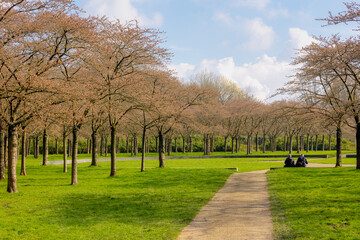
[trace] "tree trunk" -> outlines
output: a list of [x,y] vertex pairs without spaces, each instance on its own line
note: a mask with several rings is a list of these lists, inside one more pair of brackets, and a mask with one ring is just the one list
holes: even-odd
[[264,133],[263,138],[263,144],[262,142],[263,146],[262,144],[263,149],[263,153],[267,152],[266,151],[266,136]]
[[58,155],[58,138],[56,138],[55,141],[55,154]]
[[174,142],[175,146],[175,150],[174,148],[176,154],[178,152],[177,147],[177,138],[176,136]]
[[66,173],[67,171],[67,148],[66,141],[67,143],[66,134],[66,129],[64,125],[63,134],[63,172]]
[[250,154],[252,154],[253,148],[253,138],[251,134],[250,138],[249,151]]
[[204,155],[210,155],[210,148],[211,150],[210,141],[210,135],[208,134],[206,134],[206,154]]
[[111,126],[111,152],[110,150],[111,158],[111,171],[110,176],[112,177],[116,176],[116,148],[115,144],[116,132],[116,128],[115,126]]
[[301,136],[297,135],[297,153],[300,153],[300,137]]
[[227,141],[228,137],[226,135],[224,142],[224,151],[226,154],[227,150]]
[[89,148],[90,151],[89,154],[92,154],[93,150],[93,144],[91,138],[90,140],[90,144],[89,142],[90,146],[90,150]]
[[288,151],[287,150],[287,138],[288,137],[284,136],[284,152]]
[[289,149],[289,154],[292,154],[293,144],[293,136],[291,135],[289,136],[290,140]]
[[134,156],[134,139],[133,138],[130,142],[131,144],[130,148],[131,146],[131,156]]
[[167,144],[168,150],[168,156],[170,156],[172,152],[172,138],[170,138],[172,137],[168,138],[168,146]]
[[250,143],[249,142],[250,140],[248,136],[247,135],[246,144],[246,153],[248,156],[249,152],[249,145]]
[[159,152],[159,146],[158,141],[158,139],[159,141],[158,136],[155,137],[156,143],[156,152]]
[[257,133],[255,138],[256,144],[256,152],[260,151],[259,150],[258,136],[258,135]]
[[165,162],[165,150],[164,137],[162,131],[159,131],[159,168],[164,168],[166,167]]
[[[105,138],[104,150],[105,156],[106,158],[108,154],[108,136],[107,135],[103,138]],[[115,139],[114,141],[114,148],[115,146]],[[111,141],[113,141],[112,138]]]
[[203,150],[205,156],[206,154],[206,148],[207,150],[206,143],[206,136],[204,133],[203,140]]
[[78,141],[78,126],[73,126],[72,132],[73,136],[72,147],[72,170],[71,181],[71,185],[76,185],[78,184],[77,173],[77,159]]
[[314,149],[314,145],[313,142],[314,144],[313,140],[313,136],[311,136],[311,151],[315,150]]
[[5,134],[2,129],[1,131],[0,129],[0,181],[1,181],[5,180],[6,176],[5,159],[5,145],[4,147]]
[[189,136],[190,146],[190,151],[192,154],[193,150],[193,145],[192,136]]
[[144,172],[145,170],[145,157],[146,141],[145,143],[146,135],[146,128],[144,125],[143,129],[142,140],[142,152],[141,167],[141,172]]
[[182,136],[183,142],[183,152],[185,155],[186,151],[186,140],[185,136]]
[[5,167],[7,170],[8,166],[8,147],[9,139],[7,135],[5,135],[4,140],[4,157]]
[[25,176],[26,176],[26,167],[25,163],[26,151],[26,133],[24,129],[22,137],[22,151],[21,164],[21,168],[20,175]]
[[93,130],[91,135],[92,149],[92,161],[91,166],[98,166],[97,146],[97,131]]
[[357,158],[356,169],[360,169],[360,121],[359,117],[355,117],[356,127],[356,154]]
[[252,144],[251,146],[252,142],[252,137],[253,136],[249,135],[247,137],[247,153],[248,155],[252,153]]
[[233,136],[232,138],[232,153],[233,155],[235,151],[234,146],[234,140],[235,140]]
[[17,183],[16,168],[18,156],[17,155],[18,142],[16,129],[14,125],[9,125],[8,130],[8,177],[7,192],[11,193],[15,193],[18,192],[17,189]]
[[310,138],[308,133],[307,138],[307,147],[306,152],[309,152],[310,146]]
[[331,135],[329,135],[329,151],[331,151]]
[[129,136],[126,136],[126,153],[129,153]]
[[39,138],[37,135],[35,138],[34,154],[34,158],[37,159],[39,158]]
[[36,156],[36,137],[34,137],[33,140],[33,155],[35,159]]
[[304,137],[302,134],[301,139],[301,151],[304,151]]
[[214,152],[214,137],[213,135],[210,139],[210,153]]
[[342,131],[341,126],[337,126],[336,133],[336,167],[342,167],[342,161],[341,157],[342,147]]
[[316,135],[315,138],[315,150],[317,153],[318,149],[318,135]]
[[239,152],[238,151],[238,143],[239,145],[238,141],[238,137],[236,137],[235,142],[235,153]]
[[322,142],[322,151],[325,151],[325,135],[323,135]]
[[46,166],[47,166],[48,162],[48,140],[46,127],[43,132],[43,165]]
[[71,141],[72,140],[68,139],[68,157],[72,156],[72,146]]

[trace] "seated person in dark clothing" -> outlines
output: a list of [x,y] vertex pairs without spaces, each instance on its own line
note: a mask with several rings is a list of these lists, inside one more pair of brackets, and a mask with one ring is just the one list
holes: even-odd
[[285,166],[283,167],[295,167],[294,161],[291,155],[291,153],[287,158],[284,163],[285,163]]
[[302,155],[297,159],[296,166],[297,167],[306,167],[306,166],[308,163],[307,159],[304,157],[304,154],[300,154]]

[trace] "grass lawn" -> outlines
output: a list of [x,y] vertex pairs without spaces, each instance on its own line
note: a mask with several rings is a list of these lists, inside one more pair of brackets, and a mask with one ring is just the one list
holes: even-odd
[[[216,158],[210,159],[203,158],[199,159],[167,159],[165,160],[167,168],[185,168],[190,169],[194,168],[198,169],[200,168],[204,169],[215,168],[232,168],[237,167],[240,172],[244,172],[260,170],[269,169],[272,167],[282,167],[284,159],[282,158],[238,158],[240,159],[232,158]],[[124,161],[117,161],[117,167],[122,168],[136,168],[140,169],[141,164],[140,160],[128,160]],[[145,160],[145,168],[157,168],[159,164],[159,160]],[[39,165],[42,161],[38,159],[34,159],[31,155],[26,159]],[[72,166],[68,163],[68,170]],[[55,158],[52,160],[60,160],[60,158]],[[82,156],[82,160],[87,157]],[[91,163],[87,163],[88,166]],[[275,162],[280,161],[282,162]]]
[[27,163],[27,170],[28,176],[18,176],[18,194],[6,194],[6,181],[0,183],[0,239],[175,239],[184,227],[189,224],[199,211],[214,195],[223,185],[227,179],[234,171],[220,168],[225,167],[238,167],[241,172],[264,169],[274,166],[279,166],[283,163],[270,162],[242,161],[234,159],[197,159],[167,160],[167,169],[157,169],[158,161],[152,160],[146,161],[147,168],[145,173],[140,173],[140,161],[118,161],[117,177],[110,179],[110,162],[100,162],[99,167],[89,167],[89,163],[79,164],[78,170],[79,186],[70,186],[70,172],[62,174],[62,166],[41,166],[39,159],[28,158]]
[[273,170],[268,172],[269,188],[271,198],[275,235],[275,239],[360,239],[360,184],[360,172],[352,168],[343,168],[337,169],[333,168],[313,169],[294,168],[290,169],[281,169]]
[[[336,156],[336,151],[311,151],[307,152],[305,151],[301,151],[306,155],[328,155],[332,157]],[[194,152],[190,153],[190,152],[185,153],[179,152],[172,152],[170,156],[172,157],[195,156],[204,156],[204,152]],[[280,151],[271,152],[273,151],[267,151],[264,153],[261,151],[258,152],[254,151],[250,155],[256,156],[267,155],[288,155],[288,152]],[[231,152],[214,152],[209,155],[211,156],[222,156],[243,155],[247,155],[244,151],[232,154]],[[139,153],[135,156],[131,156],[131,154],[129,153],[118,153],[117,158],[141,157],[141,153]],[[52,161],[57,160],[62,160],[63,156],[60,154],[56,155],[49,155],[48,161]],[[91,159],[91,154],[78,154],[78,159]],[[152,153],[146,153],[146,157],[158,157],[158,153],[150,152]],[[354,153],[354,151],[343,151],[343,154],[352,153]],[[103,156],[99,156],[99,158],[110,158],[110,154],[108,154],[107,157]],[[299,154],[294,151],[293,152],[294,156]],[[42,157],[40,154],[39,160],[42,161]],[[66,158],[71,160],[71,157]],[[166,152],[166,157],[168,157],[167,153]]]
[[[336,158],[331,158],[329,159],[323,159],[311,160],[312,163],[317,163],[334,164],[335,166],[336,162]],[[356,158],[342,158],[342,163],[345,164],[356,164]]]

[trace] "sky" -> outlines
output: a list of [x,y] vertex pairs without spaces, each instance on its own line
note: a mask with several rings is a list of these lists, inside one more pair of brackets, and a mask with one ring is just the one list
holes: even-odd
[[281,97],[269,98],[289,80],[294,71],[294,66],[290,64],[298,49],[309,44],[314,40],[313,36],[329,36],[333,34],[340,34],[344,36],[354,35],[353,27],[345,25],[337,26],[322,26],[326,23],[315,19],[328,17],[329,11],[335,13],[346,10],[342,0],[75,0],[76,4],[88,14],[100,16],[106,15],[111,19],[118,19],[124,23],[136,18],[142,26],[159,29],[164,32],[165,46],[175,55],[168,67],[175,70],[181,81],[187,82],[199,72],[212,72],[224,76],[237,83],[239,87],[259,99],[268,102],[276,100]]

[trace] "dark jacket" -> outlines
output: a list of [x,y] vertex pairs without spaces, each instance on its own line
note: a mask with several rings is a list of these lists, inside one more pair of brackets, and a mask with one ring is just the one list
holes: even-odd
[[308,164],[308,162],[306,158],[302,156],[301,156],[297,159],[296,166],[297,167],[306,167],[306,164]]
[[283,167],[294,167],[295,166],[293,158],[289,157],[285,160],[284,164],[285,162],[285,166]]

